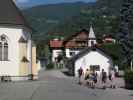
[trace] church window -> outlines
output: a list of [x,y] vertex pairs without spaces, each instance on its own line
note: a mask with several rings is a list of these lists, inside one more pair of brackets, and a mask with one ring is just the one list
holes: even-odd
[[0,61],[8,61],[8,44],[7,39],[5,35],[1,35],[3,36],[0,36]]

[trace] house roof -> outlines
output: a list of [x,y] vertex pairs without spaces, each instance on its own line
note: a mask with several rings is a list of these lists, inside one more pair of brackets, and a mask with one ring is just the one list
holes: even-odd
[[95,50],[99,52],[108,58],[110,59],[112,58],[108,55],[107,51],[104,50],[98,46],[94,45],[96,46],[91,47],[87,47],[79,53],[68,60],[68,61],[72,61],[73,62],[87,54],[89,52],[93,50]]
[[51,40],[50,43],[50,47],[53,48],[59,48],[63,47],[63,41],[61,40]]
[[90,33],[85,29],[82,29],[81,31],[71,35],[72,36],[68,36],[64,41],[63,44],[64,44],[70,40],[74,37],[81,33],[81,32],[85,32],[86,34]]
[[31,30],[31,28],[27,23],[24,18],[24,17],[13,1],[14,0],[0,0],[0,25],[5,26],[24,26]]

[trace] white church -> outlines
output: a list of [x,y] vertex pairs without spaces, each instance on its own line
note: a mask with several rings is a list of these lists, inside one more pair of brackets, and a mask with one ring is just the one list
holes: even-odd
[[89,69],[91,71],[95,70],[98,74],[99,76],[103,68],[106,73],[107,71],[107,76],[109,73],[109,69],[113,67],[113,62],[110,56],[99,46],[97,46],[97,42],[96,37],[95,35],[92,27],[90,27],[90,30],[88,36],[88,46],[83,49],[77,54],[68,60],[67,67],[69,70],[70,74],[76,76],[77,78],[78,74],[78,69],[81,68],[84,70],[85,73],[86,69]]
[[0,79],[2,79],[7,76],[10,77],[10,80],[27,80],[30,78],[31,78],[35,79],[37,75],[36,56],[36,47],[33,43],[31,37],[32,30],[28,25],[20,11],[16,6],[13,0],[0,0]]

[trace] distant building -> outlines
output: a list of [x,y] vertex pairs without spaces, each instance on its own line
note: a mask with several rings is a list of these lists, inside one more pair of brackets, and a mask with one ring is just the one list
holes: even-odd
[[65,39],[63,43],[65,54],[66,57],[69,58],[70,58],[79,53],[83,48],[87,47],[88,43],[87,39],[88,41],[88,31],[86,30],[81,30],[80,32],[76,33],[69,37]]
[[103,37],[103,42],[106,43],[116,43],[116,39],[111,35],[106,35],[104,36]]
[[67,58],[70,58],[77,54],[85,48],[89,46],[90,47],[97,44],[96,39],[92,26],[91,25],[89,33],[88,31],[84,29],[77,33],[71,36],[65,40],[64,41],[63,43],[66,55]]
[[33,76],[33,78],[35,78],[34,76],[37,76],[38,72],[37,74],[36,57],[36,46],[37,45],[33,44],[31,37],[32,30],[28,25],[23,16],[12,0],[0,0],[0,76],[2,80],[5,76],[7,79],[7,75],[12,80],[27,80]]
[[88,31],[84,29],[79,32],[76,33],[63,40],[56,39],[50,40],[50,45],[52,56],[52,61],[55,62],[55,60],[59,55],[60,54],[64,53],[62,54],[64,54],[66,58],[70,58],[74,56],[75,55],[76,55],[85,48],[89,46],[90,47],[97,44],[96,37],[95,35],[92,27],[90,27],[90,31],[88,33]]
[[56,39],[50,40],[50,45],[49,43],[52,55],[52,62],[56,62],[57,59],[59,55],[63,54],[63,40]]

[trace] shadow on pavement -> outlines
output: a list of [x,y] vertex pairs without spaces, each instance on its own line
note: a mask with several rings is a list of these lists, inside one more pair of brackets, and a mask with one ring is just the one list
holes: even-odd
[[131,96],[133,96],[133,94],[128,95]]
[[69,77],[73,77],[72,76],[66,69],[66,71],[62,71],[63,74]]

